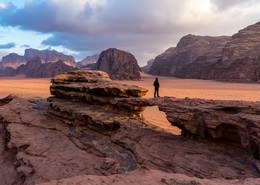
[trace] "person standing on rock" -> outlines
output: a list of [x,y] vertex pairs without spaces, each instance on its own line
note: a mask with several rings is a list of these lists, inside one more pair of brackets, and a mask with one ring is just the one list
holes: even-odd
[[160,86],[158,78],[155,78],[155,80],[153,84],[154,88],[154,97],[160,97],[159,94],[159,88]]

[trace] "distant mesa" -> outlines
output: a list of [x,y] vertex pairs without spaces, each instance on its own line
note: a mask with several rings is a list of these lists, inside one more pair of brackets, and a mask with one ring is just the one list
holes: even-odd
[[143,67],[141,67],[142,71],[145,73],[149,73],[149,71],[154,61],[154,59],[149,59],[151,60],[147,61],[147,65]]
[[131,53],[119,50],[114,48],[109,49],[102,52],[101,53],[96,65],[95,69],[103,71],[108,73],[109,74],[111,79],[126,80],[137,80],[141,79],[141,74],[140,76],[141,69],[138,65],[136,58]]
[[48,78],[53,77],[60,74],[65,72],[69,72],[74,70],[78,68],[66,65],[62,60],[58,60],[57,62],[51,63],[52,62],[46,63],[41,63],[41,59],[40,57],[36,57],[36,58],[29,60],[26,65],[23,65],[17,68],[16,73],[17,74],[24,74],[28,77],[37,78]]
[[15,69],[16,69],[20,66],[27,63],[27,61],[28,61],[36,57],[39,57],[41,61],[41,63],[53,63],[58,61],[61,60],[67,65],[69,66],[76,67],[76,64],[74,59],[72,56],[61,53],[54,50],[42,50],[30,49],[26,49],[25,52],[24,56],[21,56],[15,53],[8,54],[8,55],[3,57],[0,66],[1,69],[5,69],[7,67],[11,67]]
[[83,60],[76,63],[76,65],[79,69],[82,68],[93,68],[91,67],[95,65],[94,64],[98,61],[99,57],[99,54],[94,54],[96,55],[88,56],[84,59]]
[[39,78],[43,78],[52,77],[56,75],[76,69],[76,64],[73,57],[62,53],[60,53],[54,50],[42,50],[42,51],[34,49],[26,49],[23,57],[19,55],[14,53],[12,53],[4,57],[0,63],[0,76],[13,76],[22,74],[28,77]]
[[160,55],[156,57],[148,73],[155,75],[172,76],[182,78],[208,79],[215,80],[239,82],[260,82],[260,22],[259,22],[240,31],[231,37],[224,36],[216,37],[202,36],[188,35],[183,37],[178,43],[176,48],[170,48]]
[[2,59],[2,62],[0,62],[0,69],[4,69],[8,67],[15,69],[24,64],[26,64],[27,61],[26,60],[24,56],[21,56],[15,53],[11,53],[6,56],[5,55]]

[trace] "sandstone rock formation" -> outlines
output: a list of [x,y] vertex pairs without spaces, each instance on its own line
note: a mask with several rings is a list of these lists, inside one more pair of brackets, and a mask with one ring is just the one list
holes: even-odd
[[154,75],[171,76],[179,77],[184,78],[204,78],[206,72],[211,70],[211,65],[218,61],[222,56],[222,51],[225,45],[230,38],[225,36],[217,37],[187,35],[180,40],[176,48],[170,48],[160,55],[156,57],[154,62],[150,69],[149,73]]
[[216,71],[208,77],[210,78],[227,81],[246,82],[260,82],[260,26],[260,22],[255,24],[247,27],[241,30],[237,33],[232,36],[230,41],[226,44],[223,50],[222,60],[216,64]]
[[[108,74],[100,71],[86,71],[82,70],[60,75],[52,79],[51,93],[55,95],[46,100],[42,99],[25,99],[10,97],[0,100],[0,178],[4,184],[34,184],[48,182],[52,184],[85,183],[92,184],[130,184],[153,184],[157,182],[161,184],[255,184],[259,183],[259,161],[256,161],[240,147],[226,143],[207,140],[193,140],[186,137],[171,134],[150,124],[142,118],[141,111],[147,106],[158,105],[161,110],[165,110],[169,120],[175,122],[175,113],[178,117],[183,123],[176,124],[186,133],[200,134],[188,130],[196,129],[195,121],[192,116],[196,114],[198,118],[198,125],[202,123],[201,118],[212,115],[212,122],[221,122],[215,117],[217,112],[226,112],[231,114],[231,120],[238,119],[232,114],[234,110],[221,107],[217,110],[212,109],[206,114],[202,106],[212,106],[205,103],[195,105],[198,100],[191,101],[169,98],[146,99],[141,98],[147,90],[134,86],[116,84],[110,80]],[[257,113],[258,107],[249,103],[248,108],[245,107],[240,115],[242,120],[241,125],[255,131],[247,133],[253,135],[249,138],[256,138],[259,133],[258,127],[252,126],[258,124]],[[214,133],[214,123],[210,124],[204,120],[205,124],[213,127],[210,133]],[[226,122],[229,117],[223,113]],[[220,129],[217,133],[224,131],[226,129]],[[188,125],[189,117],[192,122]],[[243,121],[249,119],[248,123]]]
[[99,70],[106,72],[110,75],[111,79],[128,80],[138,80],[141,78],[140,73],[141,69],[138,65],[137,61],[134,56],[130,53],[113,48],[111,48],[107,50],[102,52],[97,62],[96,69]]
[[260,114],[260,107],[259,103],[234,101],[214,101],[198,99],[177,99],[167,98],[169,99],[164,99],[162,103],[159,103],[159,109],[165,112],[169,121],[174,125],[182,129],[182,135],[197,138],[218,139],[230,144],[240,145],[253,155],[258,159],[260,158]]
[[94,66],[93,64],[94,64],[98,61],[99,57],[99,54],[94,54],[96,55],[88,56],[84,59],[81,61],[77,62],[77,64],[76,64],[79,69],[84,67],[85,69],[85,67]]
[[171,49],[160,55],[156,58],[149,72],[151,74],[157,75],[172,76],[183,78],[212,79],[224,81],[247,82],[260,82],[260,38],[260,22],[257,23],[239,31],[231,37],[205,37],[189,35],[182,38],[175,49]]

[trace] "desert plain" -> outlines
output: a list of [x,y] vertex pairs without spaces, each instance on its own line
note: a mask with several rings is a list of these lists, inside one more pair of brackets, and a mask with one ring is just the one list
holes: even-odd
[[[160,85],[160,97],[166,96],[180,98],[196,98],[218,100],[226,100],[249,101],[260,101],[260,84],[231,83],[206,80],[182,79],[171,77],[159,77]],[[33,78],[15,77],[10,78],[0,78],[0,99],[10,94],[14,94],[20,97],[27,98],[37,97],[42,98],[46,98],[50,96],[49,88],[51,84],[51,79],[47,78],[37,79]],[[161,129],[174,134],[180,134],[180,130],[178,128],[171,126],[169,122],[167,121],[165,113],[158,110],[158,107],[147,107],[143,114],[144,118],[152,124],[157,126]],[[146,74],[142,74],[142,80],[138,81],[117,81],[118,83],[122,83],[140,86],[148,90],[145,98],[153,98],[153,83],[155,76],[148,75]]]

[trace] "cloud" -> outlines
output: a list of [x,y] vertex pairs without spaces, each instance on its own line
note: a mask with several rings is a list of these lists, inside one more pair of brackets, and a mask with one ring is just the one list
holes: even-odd
[[258,0],[230,0],[226,1],[228,0],[211,0],[211,2],[215,5],[216,5],[219,10],[226,10],[231,8],[242,7],[246,7],[251,6],[255,4],[259,4]]
[[176,45],[179,39],[183,36],[189,33],[203,35],[232,35],[240,29],[248,25],[259,21],[259,14],[260,2],[256,0],[250,0],[246,1],[242,0],[181,0],[161,0],[160,3],[156,0],[75,0],[71,1],[63,0],[28,0],[25,5],[19,8],[11,3],[0,6],[0,24],[4,26],[11,26],[26,30],[32,30],[43,33],[49,33],[53,35],[42,42],[43,45],[52,46],[62,46],[71,50],[81,52],[86,52],[90,51],[96,53],[108,48],[109,47],[115,47],[132,52],[141,60],[145,60],[160,53],[168,47]]
[[25,44],[21,46],[19,47],[21,48],[31,48],[31,46],[29,45]]
[[15,47],[16,45],[16,44],[12,42],[13,43],[1,44],[0,45],[0,49],[10,49]]

